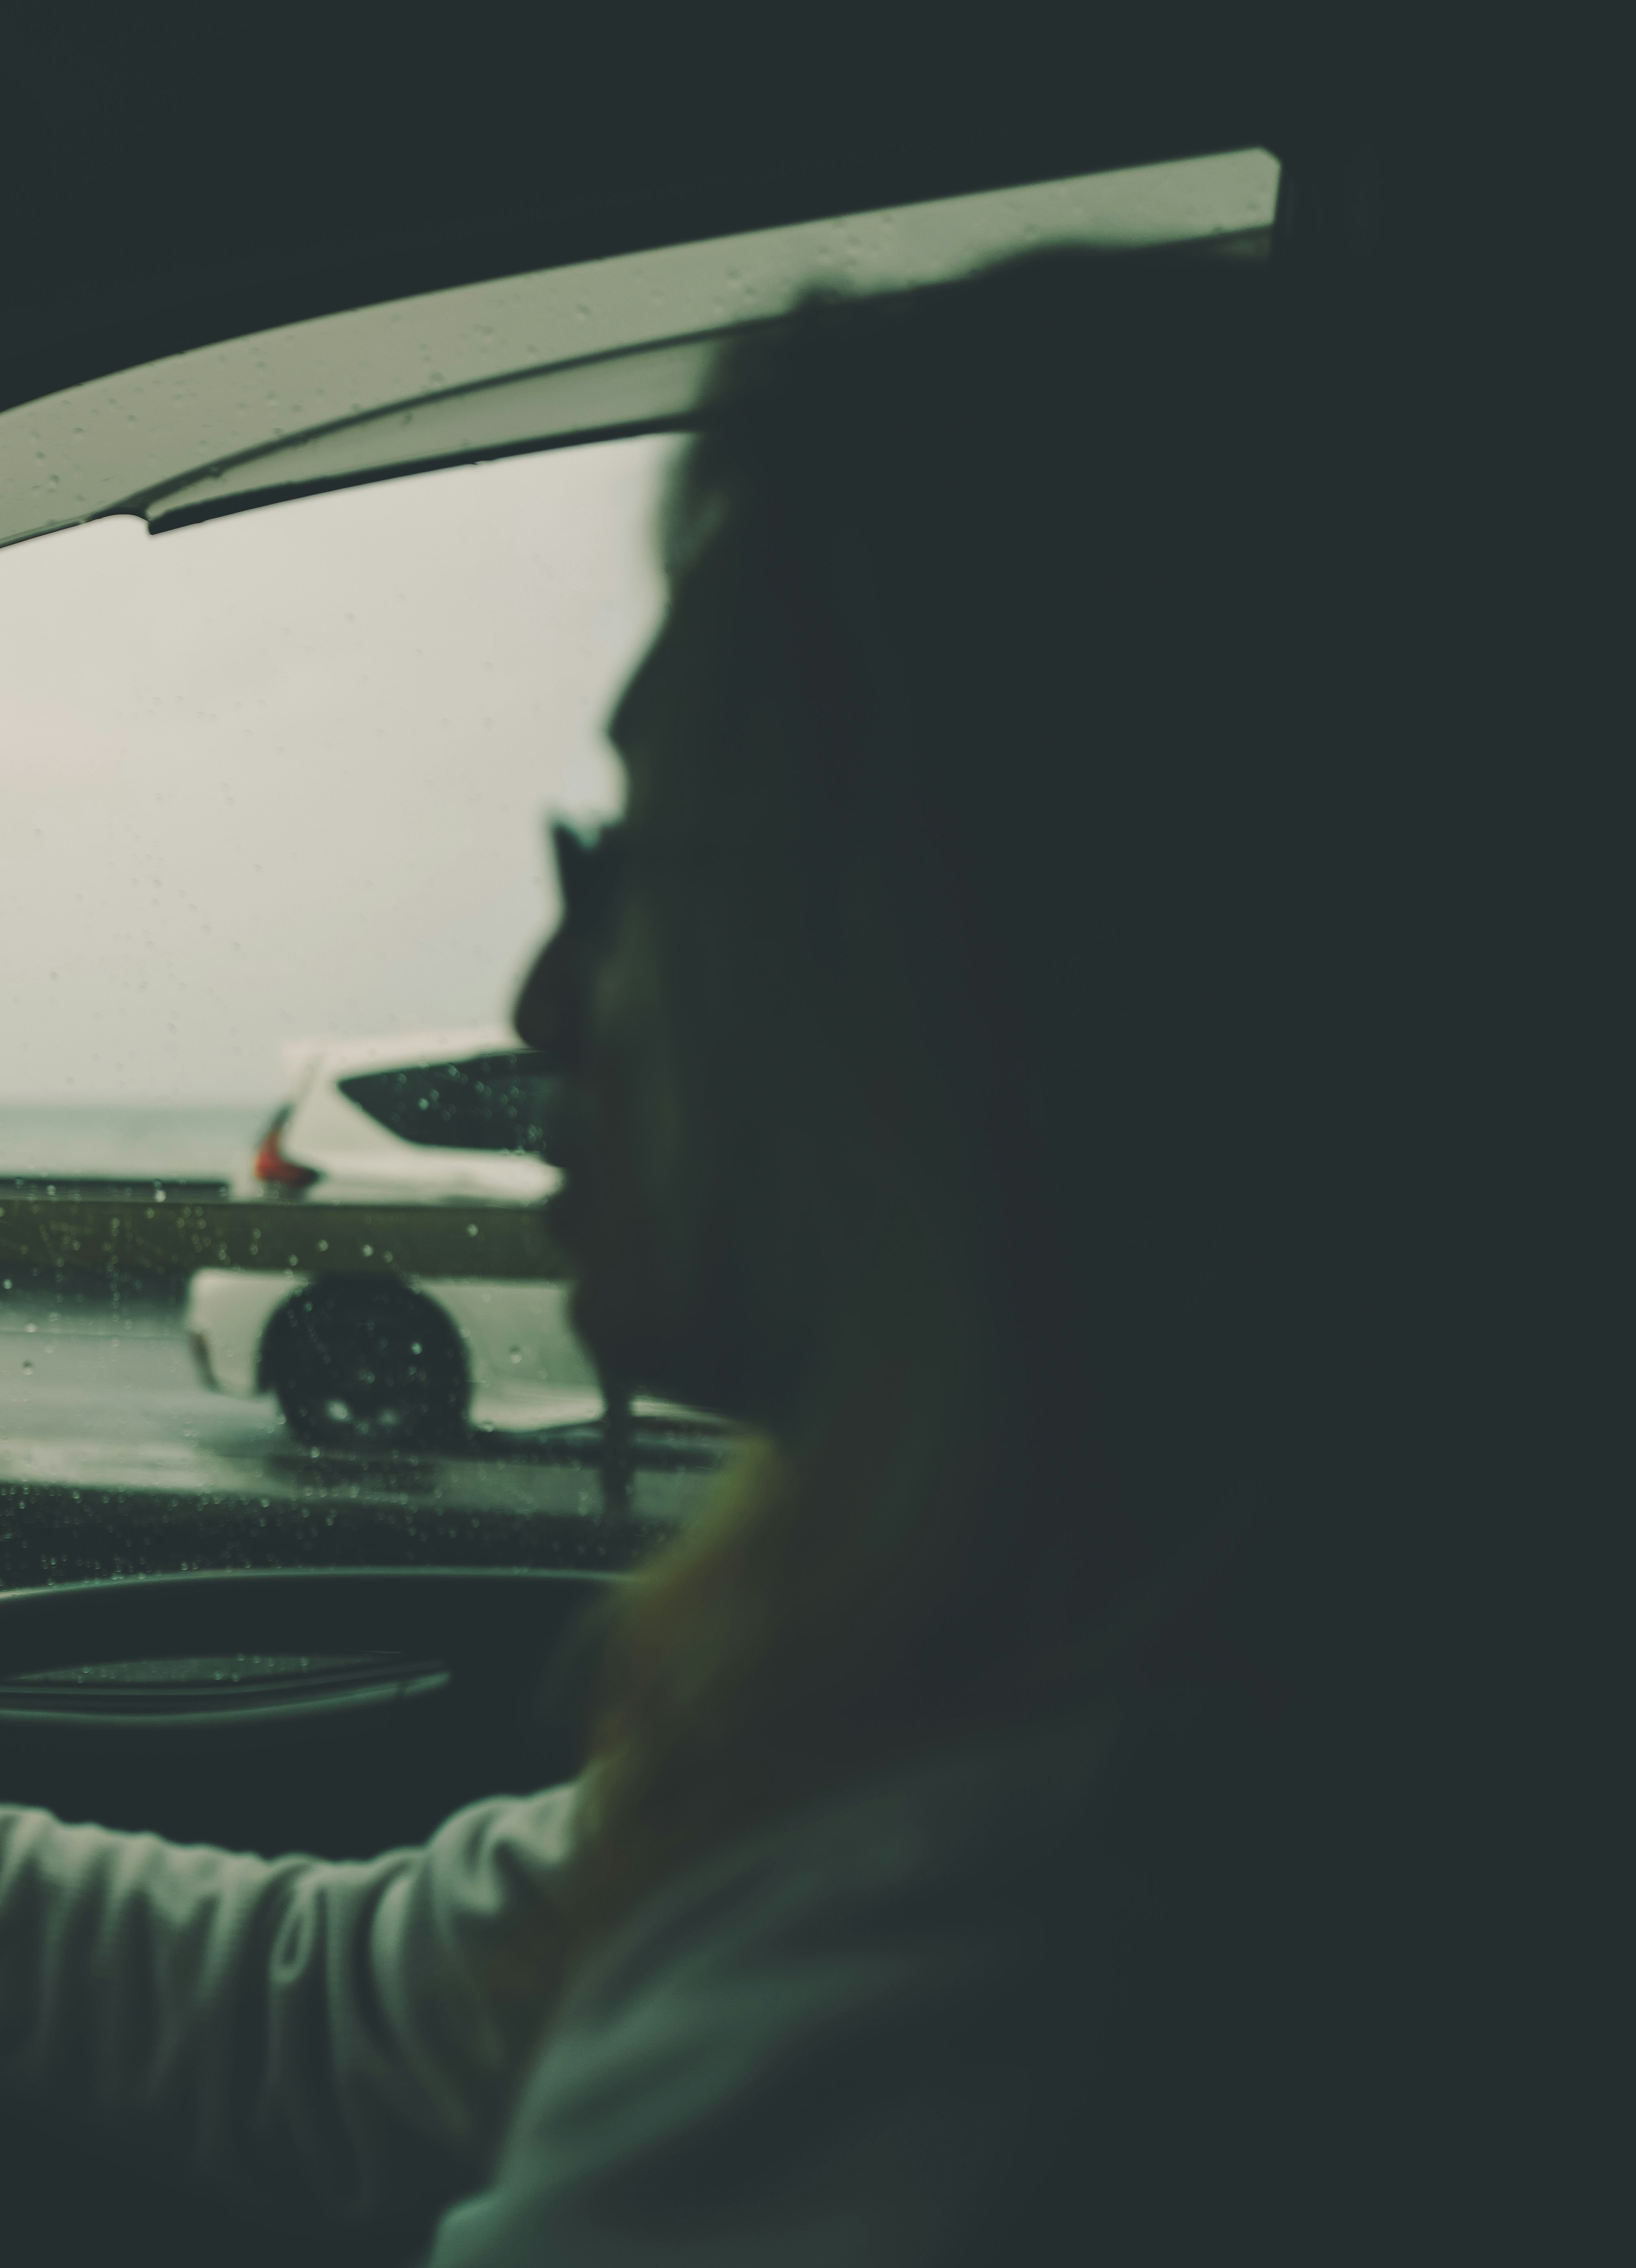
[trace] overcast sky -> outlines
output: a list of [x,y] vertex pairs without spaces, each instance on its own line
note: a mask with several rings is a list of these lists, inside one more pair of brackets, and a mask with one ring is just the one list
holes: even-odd
[[433,474],[262,510],[152,539],[136,520],[107,519],[0,552],[0,1101],[271,1102],[280,1099],[284,1042],[320,1035],[368,1037],[503,1020],[520,974],[555,911],[542,829],[549,808],[591,814],[615,807],[618,776],[601,729],[662,604],[651,534],[660,469],[674,441],[644,438]]

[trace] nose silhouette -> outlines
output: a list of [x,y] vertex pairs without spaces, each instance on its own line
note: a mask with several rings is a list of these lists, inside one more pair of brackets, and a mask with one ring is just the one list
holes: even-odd
[[547,941],[522,985],[513,1012],[513,1025],[523,1043],[545,1057],[552,1071],[567,1075],[583,1067],[585,1040],[582,953],[565,923]]

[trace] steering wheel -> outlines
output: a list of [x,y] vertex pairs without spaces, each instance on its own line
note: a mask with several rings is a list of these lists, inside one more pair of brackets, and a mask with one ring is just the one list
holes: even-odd
[[545,1706],[564,1725],[574,1715],[578,1649],[564,1643],[625,1578],[603,1571],[523,1568],[361,1567],[250,1570],[155,1576],[0,1593],[0,1686],[26,1674],[113,1663],[246,1655],[387,1655],[446,1669],[461,1709],[493,1711],[531,1700],[549,1672]]

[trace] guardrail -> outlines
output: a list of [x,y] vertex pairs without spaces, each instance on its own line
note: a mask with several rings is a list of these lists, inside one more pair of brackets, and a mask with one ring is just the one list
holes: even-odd
[[138,1199],[0,1194],[0,1262],[20,1268],[176,1275],[214,1267],[319,1275],[333,1273],[559,1281],[571,1272],[537,1206],[436,1204],[379,1205],[246,1200],[174,1201],[158,1192]]
[[0,1174],[0,1203],[10,1197],[92,1198],[149,1202],[162,1195],[166,1201],[205,1201],[227,1198],[231,1184],[225,1177],[79,1174],[70,1173]]

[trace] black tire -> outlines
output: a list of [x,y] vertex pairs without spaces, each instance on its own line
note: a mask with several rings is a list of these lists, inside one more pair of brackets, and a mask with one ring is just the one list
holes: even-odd
[[469,1388],[463,1353],[453,1329],[434,1306],[396,1285],[330,1279],[309,1287],[282,1307],[269,1329],[264,1370],[291,1434],[308,1446],[378,1450],[456,1447],[465,1432]]

